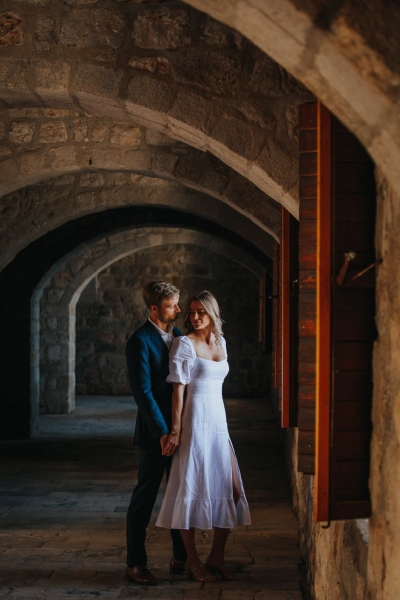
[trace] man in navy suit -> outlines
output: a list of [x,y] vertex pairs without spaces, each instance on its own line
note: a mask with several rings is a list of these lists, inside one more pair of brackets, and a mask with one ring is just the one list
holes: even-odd
[[[165,382],[169,372],[169,349],[175,336],[181,335],[179,329],[173,326],[179,312],[179,290],[171,284],[161,281],[152,281],[143,287],[143,298],[150,311],[149,317],[145,324],[136,331],[127,342],[126,354],[129,377],[134,398],[138,407],[134,443],[139,446],[139,464],[137,485],[134,489],[128,510],[126,524],[127,546],[127,558],[126,577],[135,583],[143,585],[153,585],[158,582],[147,568],[147,556],[145,546],[146,531],[164,473],[168,476],[172,458],[162,455],[162,451],[167,443],[171,428],[171,418],[172,384]],[[171,530],[173,546],[173,557],[170,563],[170,574],[184,573],[186,553],[179,530]]]

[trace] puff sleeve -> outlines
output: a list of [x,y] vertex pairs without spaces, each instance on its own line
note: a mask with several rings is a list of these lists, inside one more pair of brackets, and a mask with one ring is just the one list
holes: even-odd
[[181,383],[187,385],[190,381],[190,373],[196,357],[195,351],[189,339],[186,336],[176,337],[171,347],[169,361],[169,368],[170,372],[167,378],[167,382],[174,383]]

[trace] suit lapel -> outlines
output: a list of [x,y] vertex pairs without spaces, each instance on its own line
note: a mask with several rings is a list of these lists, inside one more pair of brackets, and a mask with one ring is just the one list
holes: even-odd
[[146,328],[148,333],[160,349],[160,350],[164,351],[168,348],[167,347],[161,336],[152,324],[148,321],[146,323]]

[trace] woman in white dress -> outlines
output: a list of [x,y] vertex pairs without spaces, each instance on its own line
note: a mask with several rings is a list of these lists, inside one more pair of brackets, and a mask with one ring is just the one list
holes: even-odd
[[[215,573],[226,579],[233,580],[238,578],[226,567],[224,556],[226,542],[231,528],[236,525],[248,525],[251,521],[238,464],[228,432],[225,409],[222,396],[222,384],[229,370],[227,359],[226,345],[222,330],[218,304],[214,296],[207,290],[195,295],[189,302],[185,318],[188,335],[174,339],[170,354],[170,374],[167,380],[173,383],[172,414],[172,428],[164,448],[164,454],[174,456],[166,491],[156,525],[167,528],[180,529],[187,552],[186,574],[203,583],[216,581]],[[213,544],[205,565],[201,563],[195,543],[195,528],[208,530],[214,528]]]

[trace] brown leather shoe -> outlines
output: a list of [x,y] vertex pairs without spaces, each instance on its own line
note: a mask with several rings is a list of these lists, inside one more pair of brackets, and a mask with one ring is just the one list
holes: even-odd
[[136,565],[135,566],[126,568],[125,575],[127,579],[136,584],[143,585],[157,585],[157,580],[146,567],[143,567]]
[[181,575],[185,573],[185,562],[180,561],[174,558],[172,558],[170,562],[169,570],[169,574],[174,575]]

